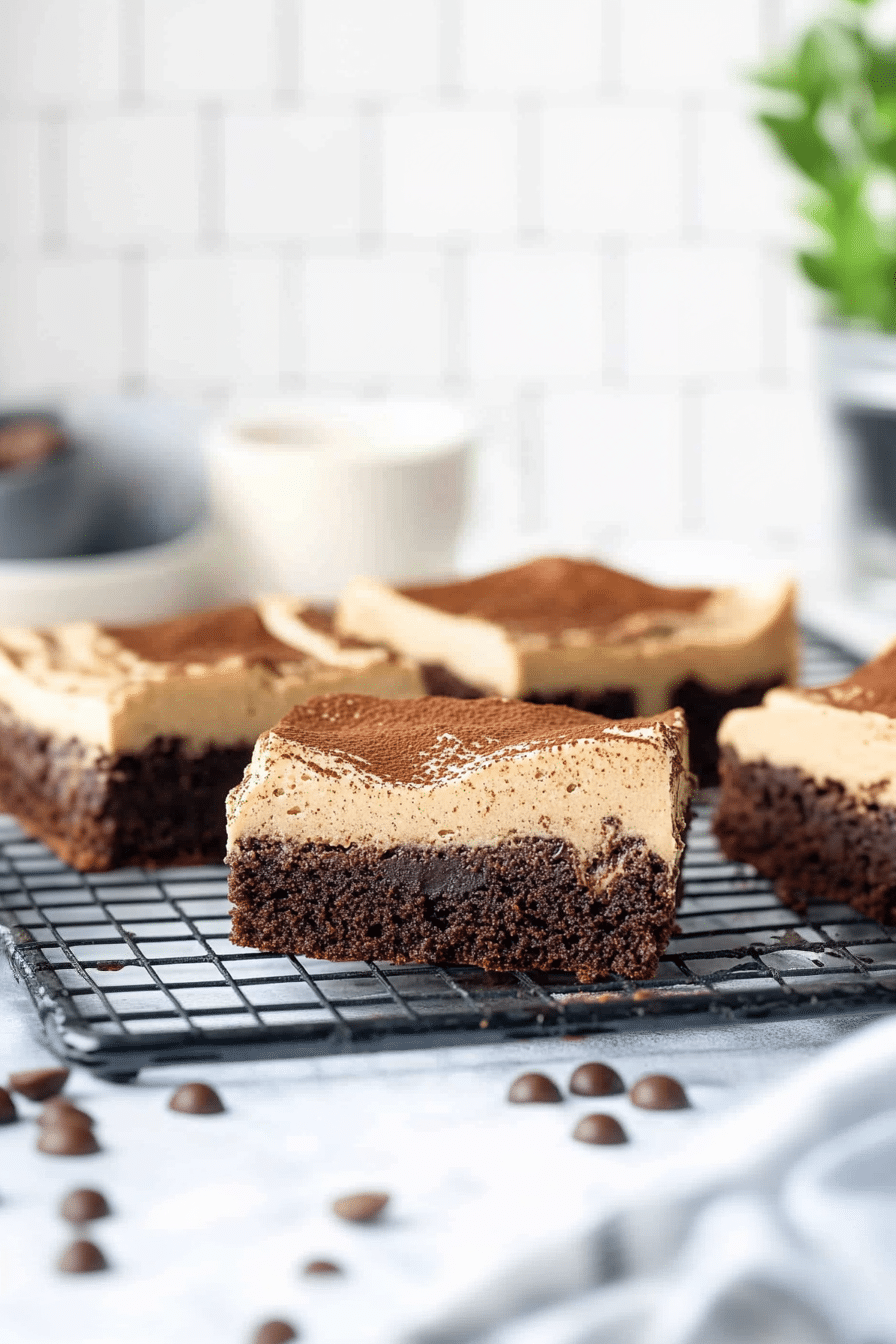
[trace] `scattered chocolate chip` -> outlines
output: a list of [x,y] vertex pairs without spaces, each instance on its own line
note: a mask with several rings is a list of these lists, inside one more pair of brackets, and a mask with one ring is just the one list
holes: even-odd
[[69,1070],[65,1068],[41,1068],[14,1072],[9,1075],[9,1087],[32,1101],[43,1101],[58,1094],[62,1089],[69,1076]]
[[333,1275],[342,1273],[341,1267],[333,1262],[325,1260],[314,1260],[306,1264],[303,1268],[302,1272],[306,1275]]
[[340,1218],[354,1222],[368,1222],[374,1220],[385,1208],[389,1201],[389,1195],[381,1192],[362,1192],[336,1199],[332,1205],[333,1211]]
[[672,1110],[689,1108],[689,1104],[686,1094],[681,1084],[670,1076],[658,1074],[646,1076],[638,1081],[631,1089],[630,1098],[633,1104],[645,1109],[658,1110]]
[[578,1067],[571,1076],[569,1087],[573,1094],[585,1096],[606,1096],[623,1093],[625,1089],[622,1079],[615,1070],[604,1064],[596,1062],[589,1062]]
[[252,1337],[252,1344],[285,1344],[298,1338],[298,1332],[288,1323],[281,1320],[271,1320],[261,1324]]
[[79,1126],[90,1129],[94,1123],[93,1118],[87,1113],[81,1110],[72,1103],[61,1097],[52,1099],[45,1104],[37,1119],[38,1125],[45,1128],[52,1125],[61,1124]]
[[17,1111],[12,1097],[8,1091],[4,1088],[0,1086],[0,1124],[5,1124],[13,1122],[17,1119]]
[[58,1262],[58,1270],[67,1273],[89,1273],[101,1271],[108,1268],[107,1262],[101,1250],[92,1242],[88,1240],[76,1240],[69,1245],[63,1253]]
[[618,1121],[611,1115],[596,1113],[582,1117],[573,1130],[573,1138],[585,1143],[600,1145],[624,1144],[628,1141],[627,1135]]
[[64,1197],[59,1210],[61,1217],[73,1224],[82,1224],[108,1216],[111,1210],[103,1194],[93,1189],[82,1188],[72,1191]]
[[93,1154],[101,1150],[91,1129],[80,1125],[71,1125],[61,1121],[42,1128],[37,1145],[38,1150],[47,1154],[69,1156]]
[[207,1115],[222,1113],[225,1109],[220,1097],[214,1089],[203,1083],[189,1083],[178,1087],[169,1100],[169,1108],[182,1113]]
[[512,1083],[508,1093],[508,1101],[515,1103],[558,1103],[562,1101],[562,1095],[552,1080],[545,1075],[537,1073],[528,1073],[520,1076]]

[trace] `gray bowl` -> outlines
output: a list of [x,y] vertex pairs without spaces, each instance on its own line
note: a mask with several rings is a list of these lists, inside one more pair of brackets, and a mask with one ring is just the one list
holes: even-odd
[[[97,502],[95,489],[85,471],[82,455],[68,442],[44,461],[0,469],[0,559],[49,559],[78,554],[88,545],[95,528]],[[0,429],[22,420],[43,420],[54,429],[63,430],[59,417],[40,411],[0,413]]]

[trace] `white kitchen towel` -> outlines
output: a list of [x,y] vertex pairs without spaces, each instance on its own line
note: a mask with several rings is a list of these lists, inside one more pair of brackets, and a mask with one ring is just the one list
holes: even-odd
[[887,1018],[832,1048],[783,1083],[724,1116],[706,1116],[678,1151],[646,1163],[593,1223],[584,1217],[563,1242],[545,1246],[497,1280],[487,1281],[405,1335],[408,1344],[688,1344],[896,1344],[896,1018]]

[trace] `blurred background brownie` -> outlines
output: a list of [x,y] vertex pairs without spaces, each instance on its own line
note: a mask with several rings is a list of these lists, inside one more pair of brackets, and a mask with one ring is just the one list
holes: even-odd
[[508,570],[437,586],[396,588],[362,577],[349,584],[337,607],[337,624],[342,631],[387,645],[422,662],[430,693],[463,696],[496,694],[565,705],[615,718],[656,714],[678,704],[685,710],[689,726],[692,767],[705,782],[715,776],[716,732],[724,713],[738,706],[757,704],[769,687],[796,679],[797,633],[792,585],[778,582],[761,588],[679,588],[658,586],[590,561],[545,557]]
[[839,683],[823,688],[771,691],[761,707],[731,713],[720,729],[722,791],[714,827],[727,857],[749,863],[774,882],[779,898],[801,910],[809,900],[845,901],[868,916],[890,925],[896,923],[896,646]]
[[224,803],[250,758],[255,738],[295,704],[324,691],[372,691],[384,696],[414,696],[421,689],[417,669],[387,652],[327,633],[327,621],[293,599],[268,599],[265,603],[220,609],[142,626],[114,627],[83,622],[42,630],[0,628],[0,806],[74,867],[90,872],[131,865],[153,866],[221,861],[225,842]]
[[234,943],[328,959],[469,964],[496,970],[527,968],[570,971],[585,981],[616,974],[651,977],[673,929],[686,815],[694,781],[687,769],[687,731],[681,711],[616,724],[563,706],[540,706],[491,698],[472,701],[435,697],[398,703],[367,696],[339,695],[316,698],[298,707],[259,740],[242,783],[228,799],[228,855]]

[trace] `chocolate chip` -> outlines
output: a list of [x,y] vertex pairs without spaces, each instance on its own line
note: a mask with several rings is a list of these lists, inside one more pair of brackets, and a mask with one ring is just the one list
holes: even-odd
[[45,1127],[58,1124],[78,1126],[89,1129],[93,1127],[94,1121],[89,1114],[81,1110],[72,1103],[63,1098],[55,1098],[47,1102],[37,1119],[38,1126]]
[[303,1268],[302,1272],[306,1275],[332,1275],[342,1273],[341,1267],[333,1262],[325,1260],[314,1260],[306,1264]]
[[87,1188],[80,1188],[72,1191],[64,1197],[59,1210],[61,1217],[73,1224],[82,1224],[108,1216],[111,1211],[105,1197],[98,1191]]
[[0,1124],[5,1124],[13,1122],[18,1118],[15,1104],[11,1095],[5,1088],[0,1087]]
[[76,1240],[69,1245],[63,1253],[58,1262],[58,1269],[65,1273],[89,1273],[101,1271],[108,1268],[107,1262],[100,1249],[92,1242],[88,1240]]
[[686,1094],[681,1084],[670,1076],[658,1074],[646,1076],[638,1081],[631,1089],[630,1098],[633,1104],[644,1109],[659,1110],[672,1110],[689,1108],[689,1104]]
[[220,1097],[215,1090],[206,1084],[197,1082],[182,1085],[173,1093],[169,1101],[169,1108],[182,1113],[207,1115],[222,1113],[225,1109]]
[[61,1121],[42,1128],[37,1145],[38,1150],[46,1154],[70,1156],[92,1154],[99,1151],[99,1146],[91,1129],[79,1124],[73,1125]]
[[508,1093],[508,1101],[515,1103],[558,1103],[562,1101],[561,1094],[552,1080],[545,1075],[537,1073],[528,1073],[520,1076],[512,1083]]
[[389,1201],[389,1195],[381,1192],[362,1192],[336,1199],[332,1205],[333,1211],[340,1218],[354,1222],[368,1222],[374,1220],[385,1208]]
[[622,1079],[615,1070],[604,1064],[596,1062],[589,1062],[578,1067],[572,1074],[569,1085],[570,1091],[576,1095],[589,1096],[606,1096],[623,1093],[625,1089]]
[[69,1076],[69,1070],[65,1068],[41,1068],[14,1072],[9,1075],[9,1087],[32,1101],[43,1101],[58,1094],[64,1086]]
[[287,1322],[280,1320],[269,1320],[258,1327],[252,1338],[252,1344],[287,1344],[299,1337],[297,1331]]
[[578,1122],[573,1131],[573,1138],[585,1143],[600,1145],[622,1144],[628,1141],[626,1133],[618,1121],[611,1115],[596,1113],[585,1116]]

